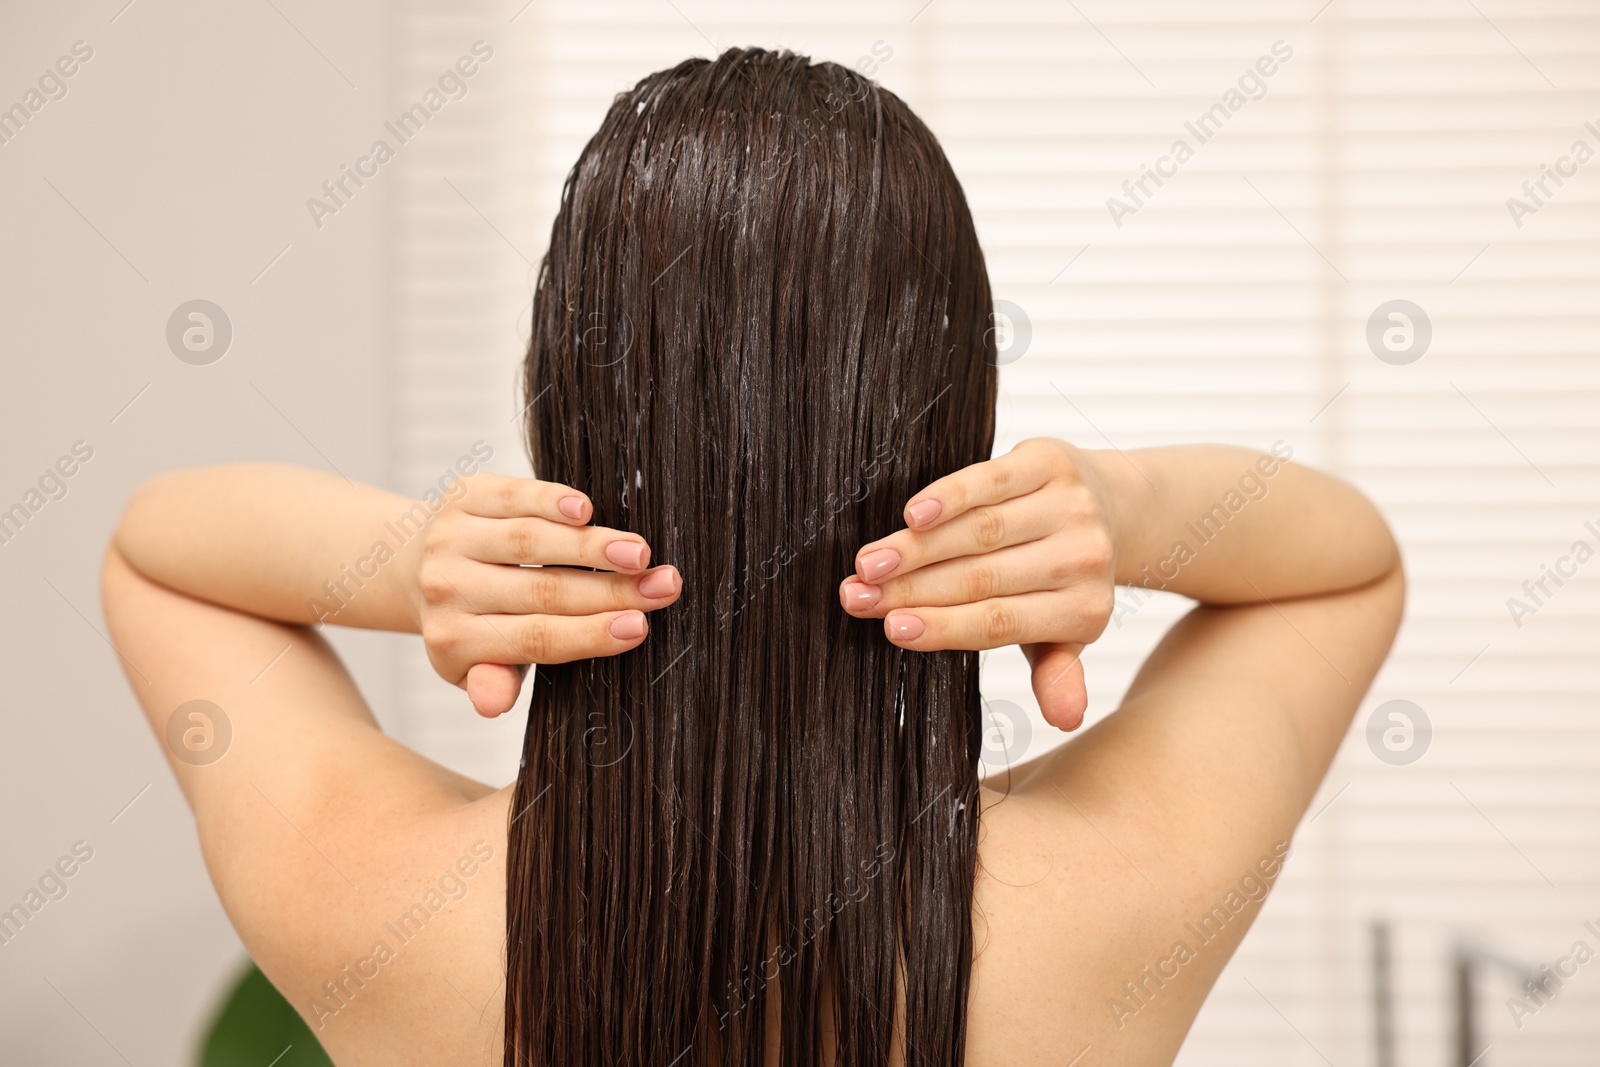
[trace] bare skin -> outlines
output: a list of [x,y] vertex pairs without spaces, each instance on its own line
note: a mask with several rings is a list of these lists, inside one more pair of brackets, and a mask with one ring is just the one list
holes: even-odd
[[[1168,1064],[1283,865],[1288,844],[1395,635],[1405,596],[1399,556],[1382,518],[1352,486],[1274,457],[1218,446],[1093,453],[1052,441],[1034,441],[930,486],[907,503],[908,528],[862,548],[857,573],[840,582],[843,610],[885,619],[886,638],[913,649],[1024,644],[1047,720],[1076,730],[1085,709],[1078,652],[1107,626],[1113,585],[1158,582],[1202,602],[1164,637],[1115,711],[1066,745],[986,783],[983,804],[967,1061],[971,1064]],[[651,566],[641,537],[587,527],[588,499],[564,486],[478,474],[404,545],[386,526],[416,502],[316,472],[275,466],[179,471],[136,493],[106,555],[101,588],[112,639],[158,737],[179,705],[202,698],[223,709],[233,732],[225,757],[203,765],[167,752],[191,806],[215,888],[247,947],[341,1065],[501,1063],[505,850],[510,794],[452,773],[382,734],[343,666],[310,624],[332,607],[329,623],[422,633],[434,666],[489,716],[511,707],[527,664],[620,653],[648,639],[648,615],[682,594],[675,570]],[[1221,504],[1220,533],[1203,544],[1185,527]],[[605,567],[604,573],[535,572],[515,563]],[[340,607],[322,585],[356,569]],[[1183,540],[1193,551],[1175,566],[1172,547]],[[392,554],[372,559],[380,538]]]

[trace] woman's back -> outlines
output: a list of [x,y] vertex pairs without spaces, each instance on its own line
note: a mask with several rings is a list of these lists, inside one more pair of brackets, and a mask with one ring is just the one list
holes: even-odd
[[[380,492],[271,468],[188,473],[140,491],[107,557],[106,612],[147,711],[164,734],[198,695],[227,712],[233,740],[225,759],[196,761],[169,745],[221,897],[251,952],[342,1063],[922,1063],[1167,1062],[1287,854],[1287,844],[1393,634],[1403,589],[1393,541],[1359,493],[1272,455],[1218,447],[1095,453],[1041,438],[991,461],[996,375],[989,284],[964,196],[935,139],[898,99],[842,68],[749,49],[653,75],[620,97],[570,175],[538,282],[525,380],[531,457],[543,483],[478,473],[420,512],[428,533],[384,554],[372,542],[408,504]],[[332,652],[304,623],[332,621],[421,632],[440,674],[469,689],[488,672],[503,711],[521,684],[513,665],[536,663],[519,779],[499,792],[446,771],[384,736]],[[1077,654],[1107,626],[1114,584],[1156,585],[1203,601],[1155,650],[1118,710],[1066,747],[978,786],[982,725],[977,649],[1022,645],[1046,720],[1074,729],[1087,701]],[[307,580],[359,555],[379,566],[330,612],[306,597]],[[1195,515],[1226,529],[1200,547],[1182,544]],[[283,528],[286,515],[317,515],[317,529]],[[227,554],[249,544],[249,569]]]
[[[1404,585],[1395,570],[1366,586],[1279,604],[1198,608],[1163,644],[1121,708],[1065,746],[1013,772],[1008,791],[983,788],[979,864],[974,897],[975,955],[968,1011],[968,1064],[1169,1063],[1214,982],[1289,857],[1288,841],[1392,636]],[[315,654],[285,687],[325,707],[280,748],[241,734],[230,757],[261,772],[261,803],[248,805],[248,847],[208,849],[220,894],[253,955],[309,1022],[341,1067],[407,1064],[500,1064],[503,1058],[506,827],[513,815],[510,788],[491,790],[428,763],[374,730],[349,729],[368,713],[347,685],[317,675],[338,665]],[[274,787],[309,771],[308,758],[328,771],[309,795],[286,799]]]

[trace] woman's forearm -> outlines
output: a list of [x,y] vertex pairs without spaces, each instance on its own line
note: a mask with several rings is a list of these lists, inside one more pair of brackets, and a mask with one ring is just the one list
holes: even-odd
[[1269,454],[1228,446],[1173,446],[1129,451],[1083,451],[1088,468],[1103,487],[1117,554],[1117,584],[1164,589],[1208,603],[1241,603],[1323,593],[1362,585],[1387,573],[1398,561],[1398,550],[1385,522],[1371,502],[1349,483],[1287,460],[1293,451],[1280,442]]
[[[417,632],[419,615],[414,578],[425,527],[437,509],[434,499],[419,501],[316,470],[279,465],[240,464],[185,470],[159,476],[141,486],[130,500],[113,539],[117,549],[132,566],[150,578],[188,595],[265,617],[301,624],[324,622],[364,628]],[[464,482],[454,481],[449,491],[465,491]]]

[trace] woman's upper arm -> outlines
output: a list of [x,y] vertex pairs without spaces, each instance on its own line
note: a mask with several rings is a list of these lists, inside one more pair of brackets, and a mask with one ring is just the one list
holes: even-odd
[[1253,781],[1251,765],[1280,765],[1301,787],[1282,796],[1297,821],[1319,785],[1373,679],[1388,654],[1400,622],[1405,596],[1404,571],[1398,562],[1388,572],[1366,585],[1333,593],[1258,604],[1196,608],[1172,628],[1135,677],[1116,717],[1137,744],[1156,732],[1182,740],[1210,758],[1202,762],[1187,761],[1195,773],[1220,783]]
[[337,655],[314,630],[266,620],[180,594],[142,576],[112,547],[102,570],[102,599],[111,637],[133,689],[194,812],[201,845],[217,891],[253,953],[275,947],[251,936],[293,917],[298,901],[330,903],[342,900],[383,857],[375,853],[384,838],[380,824],[463,800],[470,784],[383,735]]
[[1398,564],[1383,576],[1361,587],[1324,595],[1254,605],[1197,607],[1171,629],[1139,672],[1120,709],[1028,771],[1018,785],[1045,803],[1061,794],[1065,818],[1089,817],[1160,885],[1186,884],[1198,905],[1248,871],[1260,856],[1292,836],[1349,728],[1350,721],[1392,645],[1404,605],[1405,575]]

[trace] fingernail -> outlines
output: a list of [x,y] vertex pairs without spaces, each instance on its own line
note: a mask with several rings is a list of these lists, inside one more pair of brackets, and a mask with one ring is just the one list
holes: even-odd
[[604,554],[608,560],[617,565],[629,569],[637,569],[644,566],[647,555],[647,547],[637,542],[629,541],[614,541],[605,548]]
[[914,640],[922,636],[925,631],[925,624],[915,615],[901,613],[890,615],[887,620],[892,637],[897,640],[908,641]]
[[646,625],[644,615],[639,612],[628,612],[618,617],[610,624],[609,629],[612,636],[620,640],[630,640],[638,638],[645,633]]
[[567,496],[558,501],[558,509],[569,518],[576,520],[581,518],[584,506],[583,498],[576,496]]
[[647,573],[641,580],[638,587],[641,594],[649,598],[663,598],[671,595],[677,590],[677,583],[674,570],[670,567],[664,567]]
[[932,522],[940,515],[942,507],[939,501],[934,498],[916,503],[908,508],[908,515],[911,527],[920,527]]
[[847,582],[843,589],[843,603],[847,610],[854,611],[868,611],[881,600],[881,591],[878,587],[856,582]]
[[858,559],[858,574],[868,582],[873,582],[892,572],[901,563],[901,557],[894,549],[884,548],[868,553]]

